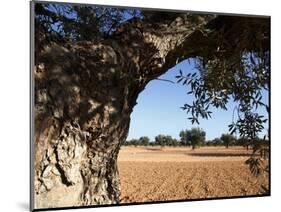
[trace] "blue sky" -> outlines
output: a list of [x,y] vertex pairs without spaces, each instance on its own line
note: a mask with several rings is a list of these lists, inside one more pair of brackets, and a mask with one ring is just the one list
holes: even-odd
[[[203,128],[206,132],[206,136],[207,140],[219,137],[223,133],[228,133],[228,126],[232,121],[233,108],[237,105],[230,101],[227,106],[228,110],[227,111],[220,109],[213,109],[212,118],[208,120],[200,120],[200,125],[191,125],[191,122],[187,119],[188,115],[180,107],[192,101],[192,96],[185,94],[188,92],[187,87],[177,83],[173,84],[165,81],[153,80],[148,84],[143,92],[139,96],[137,101],[138,103],[135,107],[131,117],[131,121],[128,139],[137,138],[143,136],[147,136],[154,141],[154,137],[160,134],[170,135],[175,138],[179,138],[179,132],[184,129],[189,129],[193,127],[198,127]],[[175,81],[175,77],[178,73],[180,68],[185,74],[195,71],[193,62],[183,61],[183,62],[169,70],[159,78],[167,79]],[[268,102],[268,96],[266,92],[264,92],[263,102]],[[125,20],[131,18],[130,13],[124,13]],[[67,15],[70,18],[76,18],[75,12]],[[266,110],[260,110],[261,114],[267,116]],[[52,25],[54,30],[58,30],[58,25]],[[49,6],[50,11],[56,11],[54,7]],[[261,135],[262,137],[265,133],[265,130]],[[57,5],[59,9],[62,5]]]
[[[203,128],[206,132],[206,138],[207,140],[219,137],[223,133],[228,133],[228,126],[232,121],[232,113],[236,103],[230,101],[227,105],[228,110],[227,111],[220,109],[213,109],[212,118],[208,120],[204,120],[200,119],[200,125],[192,125],[190,121],[187,119],[188,115],[180,107],[192,100],[191,96],[186,94],[188,92],[187,87],[176,83],[175,84],[163,81],[153,80],[148,84],[144,90],[139,96],[137,100],[138,104],[135,107],[131,116],[131,120],[128,139],[137,138],[141,136],[147,136],[152,140],[159,134],[163,134],[170,135],[175,138],[179,138],[179,132],[183,129],[189,129],[193,127],[198,127]],[[174,67],[159,78],[172,80],[175,81],[175,77],[178,73],[180,68],[185,73],[196,71],[194,65],[190,64],[186,61],[183,62]],[[263,92],[263,101],[268,102],[267,98],[268,98],[267,92]],[[259,109],[259,112],[267,117],[266,113],[264,109]],[[265,133],[265,130],[261,135],[262,137]]]

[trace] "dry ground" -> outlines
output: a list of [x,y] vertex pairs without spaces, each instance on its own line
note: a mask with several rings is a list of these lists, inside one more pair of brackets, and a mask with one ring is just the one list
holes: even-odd
[[261,176],[256,178],[251,175],[248,167],[244,163],[249,157],[251,151],[247,151],[240,147],[232,147],[228,149],[224,147],[206,147],[194,150],[183,147],[167,147],[163,148],[157,147],[122,147],[118,160],[118,164],[121,182],[121,203],[157,201],[176,200],[200,198],[253,195],[261,194],[263,191],[260,186],[268,187],[268,176]]

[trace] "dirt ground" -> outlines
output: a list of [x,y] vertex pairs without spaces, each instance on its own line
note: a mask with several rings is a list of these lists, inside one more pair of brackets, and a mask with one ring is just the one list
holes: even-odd
[[177,200],[200,198],[253,195],[262,194],[263,191],[262,186],[268,188],[268,176],[260,176],[257,178],[251,175],[248,167],[243,163],[249,158],[251,151],[247,151],[241,147],[232,147],[228,149],[224,147],[205,147],[194,150],[184,147],[167,147],[163,148],[157,147],[122,147],[118,160],[118,166],[121,182],[121,203],[158,201]]

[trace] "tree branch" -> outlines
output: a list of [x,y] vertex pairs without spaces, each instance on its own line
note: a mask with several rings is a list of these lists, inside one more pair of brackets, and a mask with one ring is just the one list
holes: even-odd
[[154,79],[156,80],[163,81],[175,84],[175,82],[171,80],[164,79],[158,78]]

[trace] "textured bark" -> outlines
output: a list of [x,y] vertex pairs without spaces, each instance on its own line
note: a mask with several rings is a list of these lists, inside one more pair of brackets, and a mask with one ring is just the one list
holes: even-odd
[[187,16],[183,15],[173,19],[154,24],[136,19],[131,20],[121,25],[117,31],[109,39],[90,42],[67,43],[59,44],[52,41],[43,46],[41,40],[36,40],[36,63],[34,68],[35,84],[35,152],[34,170],[35,198],[35,208],[71,206],[119,203],[120,187],[117,165],[117,159],[120,146],[127,136],[130,122],[130,116],[139,94],[150,80],[154,79],[185,58],[198,55],[201,50],[195,47],[194,41],[203,42],[203,35],[201,30],[214,16],[201,16],[194,25]]
[[[131,96],[126,85],[114,82],[116,80],[120,80],[119,73],[121,69],[117,63],[116,52],[109,46],[83,43],[75,45],[68,49],[55,45],[46,48],[42,54],[41,63],[36,66],[35,75],[35,162],[35,189],[36,195],[35,200],[37,208],[48,207],[56,207],[76,205],[109,204],[118,203],[120,194],[118,172],[116,163],[119,149],[122,141],[126,140],[130,119],[130,115],[137,96]],[[84,58],[88,59],[85,64]],[[93,54],[88,54],[92,50]]]

